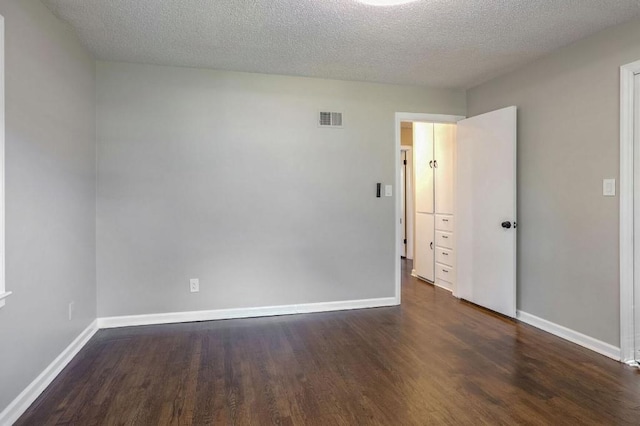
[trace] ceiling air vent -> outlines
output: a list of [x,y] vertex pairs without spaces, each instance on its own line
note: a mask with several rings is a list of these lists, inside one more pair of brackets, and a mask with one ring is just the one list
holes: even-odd
[[339,128],[343,127],[343,117],[341,112],[319,112],[319,127],[324,127]]

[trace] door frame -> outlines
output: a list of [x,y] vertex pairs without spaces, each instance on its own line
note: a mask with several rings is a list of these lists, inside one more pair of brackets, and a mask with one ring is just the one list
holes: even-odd
[[[407,122],[451,123],[456,123],[461,120],[466,118],[465,116],[421,113],[395,112],[395,118],[395,185],[396,189],[395,193],[399,195],[399,190],[401,183],[400,152],[401,150],[401,122]],[[398,195],[395,202],[395,239],[396,243],[395,256],[395,274],[396,278],[395,287],[395,297],[397,305],[401,303],[401,234],[402,234],[400,221],[401,215],[401,197]],[[415,256],[415,246],[414,248],[414,258]]]
[[636,113],[634,104],[635,76],[640,73],[640,61],[624,65],[620,69],[620,204],[620,348],[621,361],[633,365],[638,365],[634,356],[635,346],[634,293],[635,286],[634,277],[634,269],[635,257],[640,255],[640,251],[634,252],[634,203],[635,197],[640,197],[640,188],[634,188],[634,172],[640,173],[640,170],[635,170],[634,154],[640,150],[640,135],[636,135],[634,122]]
[[[414,219],[412,214],[408,214],[414,209],[414,204],[413,173],[413,147],[411,146],[401,145],[401,154],[405,152],[405,157],[407,161],[407,165],[401,165],[401,171],[403,166],[405,170],[405,219],[404,225],[405,231],[405,237],[407,241],[405,249],[405,258],[408,259],[413,260],[414,235]],[[402,198],[400,201],[402,207]],[[402,251],[402,244],[401,246],[401,253]]]

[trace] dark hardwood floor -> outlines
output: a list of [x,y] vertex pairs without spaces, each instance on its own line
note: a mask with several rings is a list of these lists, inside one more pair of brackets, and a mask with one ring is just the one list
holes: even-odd
[[640,424],[640,373],[636,370],[538,330],[488,312],[452,297],[448,292],[410,278],[410,266],[404,262],[402,306],[343,312],[100,330],[74,360],[19,420],[18,425],[170,424],[217,425],[315,425],[538,424],[542,425],[609,424]]

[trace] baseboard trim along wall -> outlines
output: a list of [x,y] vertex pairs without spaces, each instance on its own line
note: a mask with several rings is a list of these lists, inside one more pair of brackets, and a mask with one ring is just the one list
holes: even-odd
[[[181,312],[141,315],[107,317],[99,318],[87,327],[47,368],[0,413],[0,425],[11,425],[20,417],[84,346],[99,329],[161,324],[260,317],[312,313],[395,306],[400,305],[395,297],[370,299],[262,307]],[[517,311],[518,320],[613,359],[620,362],[620,348],[522,311]]]
[[517,319],[525,323],[586,348],[618,361],[622,360],[620,348],[565,327],[522,311],[517,311]]
[[12,425],[31,405],[86,344],[98,330],[97,323],[95,319],[85,330],[81,332],[67,348],[33,381],[0,413],[0,425]]
[[123,327],[162,324],[218,320],[287,315],[306,313],[314,313],[347,310],[369,308],[384,307],[400,305],[395,297],[370,299],[290,305],[263,307],[226,309],[201,311],[195,311],[153,314],[107,317],[98,318],[98,328],[103,329]]
[[0,413],[0,426],[11,425],[24,413],[86,344],[99,329],[159,324],[245,318],[311,313],[395,306],[400,304],[395,297],[383,298],[317,303],[263,307],[230,309],[184,312],[99,318],[92,323],[24,390]]

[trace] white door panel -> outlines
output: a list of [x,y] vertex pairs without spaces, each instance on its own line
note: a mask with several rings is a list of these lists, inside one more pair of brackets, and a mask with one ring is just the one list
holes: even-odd
[[[456,223],[457,296],[511,317],[516,316],[516,231],[513,225],[516,220],[516,106],[503,109],[460,121],[457,130]],[[500,225],[508,221],[512,226],[508,229]]]
[[434,274],[434,224],[434,214],[417,213],[415,226],[416,236],[416,240],[414,256],[414,268],[416,275],[433,282],[435,277]]
[[455,125],[451,124],[434,124],[435,166],[435,212],[441,214],[453,214],[454,208],[454,169]]
[[433,139],[434,125],[430,123],[413,123],[413,134],[414,140],[413,147],[415,179],[415,200],[416,212],[421,213],[434,213],[434,199],[433,146]]

